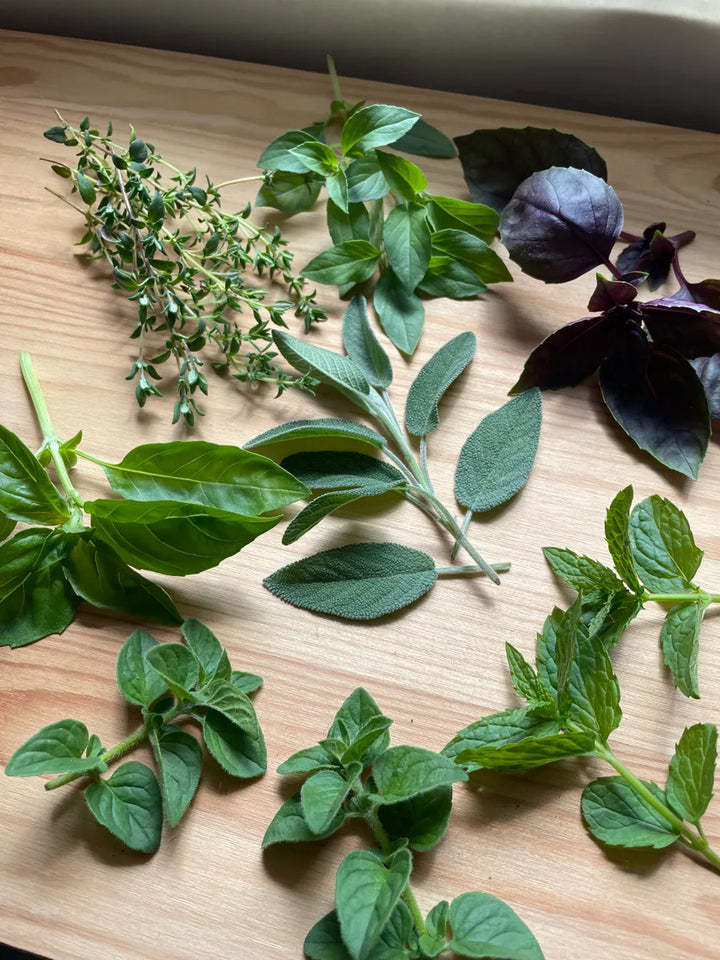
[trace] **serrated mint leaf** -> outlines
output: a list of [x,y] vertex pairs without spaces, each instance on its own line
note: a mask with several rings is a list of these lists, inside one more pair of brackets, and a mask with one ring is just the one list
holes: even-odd
[[31,451],[13,432],[0,424],[0,510],[5,516],[17,521],[54,525],[64,523],[70,516],[68,507],[50,480],[47,474]]
[[146,660],[166,685],[179,700],[190,699],[195,695],[191,691],[198,683],[200,679],[200,663],[190,650],[184,645],[177,643],[165,643],[152,646],[146,650],[144,655]]
[[408,432],[416,436],[423,437],[435,430],[439,424],[438,405],[446,391],[473,359],[476,348],[476,339],[473,333],[467,332],[458,335],[443,345],[424,365],[412,383],[408,392],[405,410],[405,422]]
[[468,777],[452,761],[444,756],[422,748],[409,746],[398,746],[386,750],[373,765],[373,776],[378,794],[377,803],[390,804],[409,799],[437,787],[465,781]]
[[46,726],[35,734],[13,753],[5,769],[6,775],[22,777],[49,774],[59,774],[67,772],[82,773],[98,767],[97,758],[84,756],[89,740],[87,727],[80,722],[72,719],[66,719]]
[[512,281],[512,276],[499,255],[486,243],[474,234],[464,229],[443,229],[432,233],[432,249],[433,255],[447,256],[469,269],[485,284],[499,282]]
[[116,672],[118,687],[126,700],[139,706],[150,707],[153,702],[168,692],[169,687],[167,682],[150,664],[146,657],[147,652],[160,645],[151,635],[141,630],[136,630],[129,637],[122,647],[118,656]]
[[331,768],[337,765],[331,756],[319,745],[314,746],[298,751],[277,767],[277,772],[281,774],[313,773],[320,769]]
[[307,825],[314,834],[323,834],[330,827],[343,807],[343,803],[354,786],[354,782],[362,771],[362,764],[353,762],[342,774],[336,770],[320,770],[314,773],[304,783],[300,792],[303,816]]
[[416,795],[406,800],[380,806],[378,814],[381,823],[391,838],[405,838],[412,849],[419,851],[425,851],[436,845],[445,834],[452,807],[452,786],[443,785]]
[[[541,715],[529,706],[518,709],[511,709],[487,716],[460,730],[449,744],[442,751],[443,755],[455,760],[459,754],[469,750],[501,747],[529,739],[539,739],[560,734],[561,728],[558,718]],[[466,768],[470,771],[478,768],[466,763]]]
[[294,148],[317,140],[305,130],[292,130],[283,134],[270,143],[261,154],[257,164],[258,168],[268,170],[280,170],[286,172],[304,174],[309,168],[304,161],[302,156],[294,155]]
[[574,661],[579,622],[582,611],[582,596],[579,596],[569,609],[562,613],[557,620],[555,628],[553,657],[555,662],[556,680],[556,690],[558,702],[562,704],[566,688]]
[[362,282],[370,278],[376,269],[381,253],[377,248],[365,240],[347,240],[325,251],[314,258],[302,269],[301,275],[315,282],[333,285]]
[[544,960],[544,956],[535,938],[527,926],[507,904],[487,893],[468,892],[454,899],[449,906],[447,918],[452,930],[452,938],[448,946],[461,956],[479,958],[501,958],[505,960]]
[[667,613],[661,631],[660,638],[664,663],[671,671],[675,685],[684,695],[697,699],[699,695],[698,673],[697,669],[699,650],[699,638],[706,606],[698,601],[674,605]]
[[634,560],[640,579],[649,591],[657,593],[669,593],[688,592],[692,591],[692,580],[700,564],[703,554],[697,547],[685,515],[671,501],[654,494],[635,506],[630,516],[629,527]]
[[635,566],[629,530],[629,519],[633,496],[633,486],[627,486],[616,495],[606,512],[605,531],[605,538],[616,569],[619,575],[633,592],[640,593],[641,589]]
[[557,576],[579,592],[585,593],[593,591],[601,591],[614,592],[623,588],[623,584],[608,567],[588,557],[580,555],[569,549],[546,547],[543,552],[546,559]]
[[190,733],[176,727],[167,726],[151,733],[150,739],[158,769],[165,818],[169,826],[173,827],[177,825],[186,811],[196,792],[202,769],[202,751],[198,742]]
[[281,354],[301,372],[309,374],[325,384],[333,387],[351,401],[365,410],[369,409],[370,386],[360,368],[349,358],[298,339],[283,331],[275,330],[272,336]]
[[384,437],[369,428],[351,421],[335,418],[319,418],[294,420],[270,429],[258,435],[244,445],[248,449],[270,444],[309,438],[338,438],[363,443],[379,448],[386,446],[387,442]]
[[331,513],[340,508],[361,499],[382,495],[396,488],[401,481],[392,480],[384,482],[371,482],[359,487],[325,493],[315,498],[301,511],[290,522],[283,535],[282,543],[286,545],[293,543],[315,526]]
[[580,624],[577,629],[572,663],[564,696],[561,700],[563,708],[567,709],[570,720],[576,725],[605,741],[618,726],[622,717],[619,686],[606,648],[599,637],[590,634]]
[[523,740],[496,747],[478,747],[465,749],[457,754],[456,761],[470,771],[481,769],[520,770],[530,769],[564,759],[593,753],[595,746],[595,736],[588,733],[564,733],[537,738],[530,737]]
[[395,106],[375,104],[363,108],[354,113],[344,124],[341,137],[342,152],[346,155],[359,156],[371,149],[386,145],[392,144],[409,131],[420,118],[420,114]]
[[262,843],[263,849],[278,843],[289,842],[302,842],[315,841],[331,835],[341,826],[345,819],[344,811],[339,811],[336,818],[323,835],[314,834],[309,828],[304,818],[299,792],[282,804],[266,831]]
[[408,355],[412,354],[417,347],[425,321],[425,312],[423,302],[415,293],[408,291],[391,268],[384,269],[373,293],[373,306],[384,331],[397,349]]
[[291,216],[310,209],[314,205],[319,195],[323,182],[312,174],[302,173],[288,173],[278,172],[273,175],[271,183],[264,183],[258,192],[255,202],[256,207],[269,207],[277,209]]
[[371,386],[382,388],[389,386],[393,378],[392,366],[389,358],[370,327],[367,314],[367,303],[365,297],[358,295],[352,299],[345,312],[343,322],[343,342],[347,355],[362,371]]
[[505,647],[507,660],[514,689],[519,696],[531,702],[545,703],[552,707],[554,701],[552,693],[546,689],[536,672],[519,651],[507,641]]
[[88,807],[98,821],[126,845],[132,849],[147,853],[155,851],[160,843],[163,817],[161,793],[155,775],[147,766],[136,761],[129,761],[118,767],[110,778],[96,780],[88,785],[85,796]]
[[227,716],[213,709],[209,709],[201,718],[204,741],[210,753],[223,769],[235,777],[245,779],[256,777],[264,773],[267,767],[267,755],[263,734],[258,725],[255,729],[247,721],[242,729]]
[[387,859],[387,866],[372,851],[354,851],[346,855],[338,868],[336,880],[336,908],[343,939],[351,954],[357,960],[367,960],[408,884],[412,866],[412,858],[408,849],[400,849]]
[[[586,824],[592,836],[606,844],[625,847],[642,847],[663,848],[675,842],[679,836],[669,822],[620,777],[598,778],[585,787],[582,797],[581,807]],[[654,783],[641,781],[648,790],[664,804],[666,800],[664,792]]]
[[264,584],[272,593],[295,606],[352,620],[372,620],[407,606],[428,592],[436,581],[437,575],[433,559],[420,551],[394,543],[356,543],[322,552],[288,565],[265,578]]
[[389,213],[383,227],[384,248],[388,263],[397,278],[408,292],[412,292],[424,276],[429,264],[431,252],[431,235],[426,220],[425,208],[422,204],[410,202],[396,205]]
[[666,798],[671,807],[685,820],[697,824],[705,812],[713,796],[713,789],[717,756],[718,731],[716,725],[699,723],[685,729],[677,745],[670,763],[668,780],[666,786]]
[[531,389],[520,394],[483,419],[464,444],[458,460],[455,479],[455,494],[460,503],[475,512],[487,511],[507,501],[525,485],[536,456],[542,418],[542,402],[539,389]]
[[352,489],[372,484],[397,485],[405,482],[405,477],[398,469],[388,462],[366,454],[352,451],[314,451],[293,454],[282,461],[283,467],[312,491],[339,489]]

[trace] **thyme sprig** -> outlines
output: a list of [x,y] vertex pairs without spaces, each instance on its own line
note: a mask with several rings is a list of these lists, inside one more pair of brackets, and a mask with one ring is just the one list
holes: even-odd
[[[62,124],[45,131],[45,138],[78,150],[76,164],[52,163],[52,170],[68,181],[84,206],[71,205],[85,217],[86,231],[79,242],[89,246],[91,259],[103,260],[112,268],[114,286],[127,292],[137,307],[137,324],[130,335],[138,344],[137,356],[126,379],[135,381],[136,400],[142,408],[150,396],[161,396],[159,366],[172,359],[177,367],[177,400],[174,407],[173,423],[182,418],[192,426],[196,414],[203,415],[198,395],[208,393],[205,362],[243,382],[275,384],[279,396],[288,387],[310,388],[312,378],[287,374],[277,362],[271,331],[274,325],[286,327],[285,316],[291,309],[309,327],[327,316],[317,304],[315,292],[307,293],[305,280],[292,270],[292,255],[279,229],[265,230],[250,222],[251,204],[235,214],[221,210],[221,187],[206,177],[206,186],[198,186],[196,169],[184,172],[157,154],[153,145],[139,138],[131,125],[129,144],[125,148],[112,139],[112,123],[104,136],[85,117],[76,128],[57,115]],[[287,296],[272,303],[266,302],[267,292],[254,286],[251,275],[283,283]],[[201,358],[206,347],[216,348],[208,360]]]

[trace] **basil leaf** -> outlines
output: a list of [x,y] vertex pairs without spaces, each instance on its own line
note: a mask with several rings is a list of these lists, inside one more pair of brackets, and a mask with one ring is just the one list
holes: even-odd
[[398,279],[407,291],[411,292],[423,278],[429,264],[431,251],[431,235],[426,220],[425,206],[417,203],[397,204],[391,211],[385,221],[383,228],[384,249],[389,265]]
[[398,485],[405,481],[404,475],[390,463],[362,453],[347,451],[313,451],[293,454],[285,458],[281,464],[304,485],[312,490],[349,489],[373,484]]
[[436,128],[428,123],[421,117],[415,122],[410,131],[394,142],[394,148],[404,152],[424,156],[442,158],[453,158],[458,155],[452,141]]
[[88,757],[84,755],[89,741],[88,731],[85,725],[76,720],[66,719],[46,726],[36,733],[14,752],[4,769],[7,776],[24,777],[46,774],[83,773],[95,769],[99,766],[97,757]]
[[194,618],[188,618],[183,622],[181,630],[186,646],[200,664],[201,672],[201,681],[212,678],[215,674],[223,659],[223,649],[217,638],[207,626]]
[[[625,847],[651,847],[657,849],[663,848],[675,842],[679,836],[669,822],[620,777],[598,778],[586,786],[582,794],[581,807],[584,820],[592,836],[606,844]],[[652,794],[665,803],[665,794],[656,784],[646,781],[640,781]]]
[[692,592],[692,579],[700,564],[703,554],[696,546],[687,518],[672,502],[657,495],[653,495],[635,506],[630,516],[630,538],[635,564],[640,578],[647,589],[653,592],[664,593]]
[[379,806],[378,814],[381,824],[391,837],[407,839],[409,847],[418,851],[426,851],[436,845],[445,834],[452,807],[452,787],[445,784],[415,795],[404,801]]
[[376,150],[376,158],[388,185],[400,201],[414,201],[417,195],[427,189],[428,183],[424,173],[414,163],[396,155]]
[[168,684],[150,664],[146,656],[149,651],[159,645],[151,635],[142,630],[136,630],[129,637],[122,647],[118,656],[116,673],[118,686],[125,699],[134,704],[148,708],[160,697],[168,692]]
[[307,172],[307,167],[303,160],[293,152],[294,148],[304,144],[315,142],[315,138],[304,130],[292,130],[283,134],[270,143],[261,154],[257,164],[258,168],[266,170],[281,170],[287,172],[303,174]]
[[369,428],[351,421],[334,418],[318,418],[291,421],[265,431],[246,443],[245,447],[249,449],[277,442],[286,442],[309,438],[339,438],[367,444],[379,448],[387,445],[385,438]]
[[346,174],[348,185],[348,196],[349,204],[377,200],[385,196],[390,190],[381,169],[375,152],[372,151],[354,161],[346,168]]
[[562,580],[579,592],[585,593],[595,590],[612,592],[623,589],[623,585],[611,570],[603,564],[588,557],[579,555],[568,549],[547,547],[543,549],[543,553],[555,574]]
[[617,494],[607,510],[605,525],[605,538],[617,572],[631,590],[635,593],[640,593],[641,589],[636,570],[629,530],[629,517],[633,496],[633,486],[627,486]]
[[2,514],[0,514],[0,542],[8,538],[15,528],[16,524],[16,521],[10,519]]
[[88,540],[79,540],[63,564],[63,572],[76,594],[96,607],[118,610],[138,618],[156,619],[168,623],[177,624],[182,622],[182,617],[170,596],[159,586],[146,579],[126,565],[111,548],[100,541]]
[[685,729],[677,745],[670,763],[668,780],[666,786],[666,798],[671,807],[685,820],[697,824],[705,812],[712,798],[717,754],[718,731],[714,724],[703,724],[699,723]]
[[390,359],[380,344],[370,326],[367,315],[367,302],[363,296],[359,295],[352,299],[345,312],[343,322],[343,342],[347,354],[363,373],[368,383],[374,387],[385,388],[391,384],[393,375]]
[[500,223],[501,239],[513,260],[528,274],[547,283],[561,283],[577,278],[607,260],[622,229],[623,221],[622,207],[613,189],[603,180],[586,171],[571,168],[553,167],[532,175],[521,184],[502,213]]
[[331,513],[340,508],[361,499],[382,495],[398,487],[398,483],[403,481],[390,480],[385,482],[369,482],[361,486],[343,490],[324,493],[314,499],[302,510],[296,515],[288,525],[282,537],[282,544],[287,545],[295,542]]
[[675,685],[686,696],[699,699],[699,689],[697,668],[699,649],[699,638],[706,605],[698,602],[676,604],[667,612],[661,631],[660,638],[664,662],[672,674]]
[[158,783],[152,771],[142,763],[130,761],[119,766],[110,778],[91,782],[86,789],[85,796],[88,807],[97,820],[127,846],[138,851],[148,853],[155,851],[160,843],[162,827],[162,800]]
[[534,936],[526,925],[507,904],[487,893],[468,892],[454,899],[450,904],[447,917],[453,936],[447,947],[461,956],[482,958],[495,957],[505,960],[544,960],[543,954]]
[[194,699],[193,689],[200,681],[200,664],[197,659],[187,647],[179,643],[163,643],[150,647],[144,654],[146,661],[162,679],[178,700]]
[[388,268],[383,271],[375,288],[373,296],[373,306],[384,331],[397,349],[408,355],[412,354],[417,347],[425,321],[425,312],[422,300],[414,293],[408,291],[392,270]]
[[[346,208],[334,203],[332,199],[328,199],[326,210],[327,227],[334,244],[338,245],[346,241],[356,239],[369,241],[369,232],[370,224],[368,211],[362,203],[346,203]],[[347,175],[345,182],[347,186]]]
[[[442,752],[444,756],[457,760],[458,756],[466,751],[477,749],[493,749],[530,739],[535,740],[560,734],[560,725],[558,719],[540,715],[531,706],[518,709],[512,709],[493,714],[476,721],[458,732]],[[467,770],[480,769],[470,764],[466,764]]]
[[702,384],[706,397],[711,419],[720,419],[720,353],[716,353],[711,356],[690,359],[691,364]]
[[388,860],[386,867],[372,851],[353,851],[345,856],[338,869],[336,880],[336,908],[343,939],[355,960],[366,960],[379,938],[408,883],[412,866],[412,857],[406,848],[395,852]]
[[481,239],[466,230],[442,229],[432,234],[432,247],[433,253],[447,256],[471,270],[485,284],[507,281],[512,281],[512,276],[498,254]]
[[137,502],[125,500],[96,500],[85,504],[86,511],[91,515],[93,528],[98,538],[108,544],[128,565],[161,573],[180,576],[200,572],[216,565],[277,524],[282,517],[247,517],[206,506],[168,501]]
[[196,739],[189,733],[176,727],[166,726],[158,731],[151,731],[150,740],[159,772],[164,814],[169,826],[174,827],[179,823],[195,795],[202,770],[202,751]]
[[329,199],[333,202],[345,213],[349,213],[348,184],[346,175],[343,170],[339,170],[328,178],[325,185],[328,192]]
[[294,147],[290,148],[290,154],[299,161],[302,166],[302,172],[310,171],[326,177],[338,169],[338,160],[332,149],[321,141],[311,140],[306,137],[303,142]]
[[353,783],[362,771],[362,765],[356,762],[350,765],[342,776],[338,771],[331,769],[319,770],[307,779],[301,789],[301,802],[304,819],[311,831],[316,834],[322,834],[332,825],[341,809],[346,798],[353,788]]
[[369,150],[380,146],[392,144],[409,131],[420,118],[420,115],[400,107],[376,104],[357,110],[343,125],[341,140],[342,153],[346,155],[359,156]]
[[261,845],[264,849],[277,843],[315,841],[326,837],[337,831],[345,819],[344,811],[339,811],[336,819],[328,828],[324,834],[314,834],[308,826],[303,815],[299,792],[298,793],[282,804],[266,831]]
[[480,239],[490,244],[498,229],[499,223],[498,213],[490,206],[438,195],[431,195],[428,209],[429,215],[436,231],[445,229],[460,230],[471,233]]
[[447,257],[431,257],[428,270],[417,289],[431,297],[455,299],[465,299],[473,297],[485,291],[487,287],[474,272],[463,265]]
[[313,376],[322,383],[333,387],[348,399],[366,411],[370,410],[370,386],[363,373],[351,359],[342,355],[300,340],[282,331],[274,330],[273,335],[274,342],[281,354],[301,372]]
[[425,594],[434,584],[437,578],[434,561],[429,555],[395,543],[356,543],[322,552],[288,565],[265,578],[264,585],[274,594],[294,606],[353,620],[372,620],[407,606]]
[[373,765],[373,776],[379,796],[373,798],[380,804],[391,804],[410,799],[429,790],[467,780],[467,775],[451,760],[442,755],[422,748],[410,746],[398,746],[386,750]]
[[484,512],[506,502],[525,485],[536,456],[542,418],[542,403],[540,391],[535,388],[524,392],[484,418],[463,445],[458,461],[455,478],[455,496],[460,503],[475,512]]
[[370,278],[375,270],[382,252],[365,240],[347,240],[323,252],[311,260],[301,271],[301,275],[315,282],[336,285],[361,282]]
[[255,207],[272,207],[291,216],[309,209],[313,206],[319,195],[323,182],[312,174],[284,173],[277,172],[272,177],[272,181],[263,185],[258,192],[255,201]]
[[13,433],[0,424],[0,511],[8,518],[18,521],[54,525],[64,523],[70,515],[67,505],[49,479],[47,474],[29,448]]
[[210,709],[201,718],[204,740],[209,752],[225,771],[234,777],[248,779],[260,776],[267,769],[267,754],[264,738],[259,727],[255,733],[241,729],[223,714]]

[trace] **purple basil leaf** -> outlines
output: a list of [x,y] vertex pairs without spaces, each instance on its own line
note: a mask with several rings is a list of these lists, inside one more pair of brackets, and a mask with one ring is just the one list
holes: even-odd
[[588,309],[594,312],[602,312],[616,306],[626,305],[637,298],[637,290],[631,282],[615,280],[610,280],[597,273],[596,282],[596,288],[588,303]]
[[686,283],[671,299],[678,299],[684,301],[690,301],[702,304],[711,309],[720,310],[720,279],[708,279],[697,283]]
[[603,397],[614,418],[639,447],[667,466],[695,480],[707,448],[711,427],[707,403],[702,384],[689,362],[673,351],[647,341],[640,330],[628,331],[624,345],[605,360],[600,368],[599,381]]
[[519,393],[533,387],[544,389],[557,389],[575,385],[593,372],[613,348],[618,329],[613,317],[601,316],[585,318],[569,323],[553,333],[539,344],[529,356],[519,379],[510,392]]
[[709,356],[720,351],[720,312],[709,310],[703,304],[671,298],[663,298],[640,305],[643,321],[654,340],[672,348],[686,357],[691,358]]
[[520,185],[501,215],[500,224],[501,239],[513,260],[528,274],[547,283],[560,283],[572,280],[607,261],[613,246],[622,228],[623,218],[622,207],[613,189],[602,179],[586,171],[572,168],[554,167],[532,175]]
[[616,265],[622,274],[641,272],[647,273],[647,281],[650,289],[654,290],[665,282],[669,273],[670,267],[675,254],[675,248],[671,241],[663,235],[666,225],[663,221],[649,225],[643,232],[643,236],[630,244],[621,252],[616,261]]
[[455,138],[465,179],[473,201],[488,205],[500,213],[520,184],[534,173],[552,167],[571,167],[587,170],[603,179],[607,179],[607,169],[604,161],[595,150],[576,137],[556,130],[531,127],[519,128],[483,129]]
[[720,419],[720,353],[708,357],[701,357],[690,361],[704,388],[707,400],[711,418]]

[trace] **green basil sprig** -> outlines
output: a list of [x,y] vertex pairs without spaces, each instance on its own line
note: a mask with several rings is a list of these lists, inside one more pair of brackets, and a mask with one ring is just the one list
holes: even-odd
[[[263,734],[249,696],[263,684],[260,676],[233,670],[226,652],[212,632],[198,620],[188,619],[181,626],[184,643],[159,643],[143,630],[134,631],[120,650],[117,665],[117,684],[126,701],[141,709],[144,724],[115,746],[108,748],[77,719],[65,719],[46,726],[15,751],[4,770],[8,776],[19,777],[52,774],[56,777],[45,784],[46,791],[55,789],[81,778],[86,778],[85,796],[88,808],[99,822],[131,849],[149,854],[160,845],[163,820],[172,828],[179,823],[195,795],[202,772],[202,749],[197,739],[177,721],[190,719],[199,725],[207,750],[229,775],[243,779],[259,777],[266,769],[266,751]],[[122,762],[108,777],[103,776],[114,763],[146,740],[151,744],[158,776],[146,765],[134,760]]]
[[[373,306],[385,332],[399,350],[411,355],[417,347],[426,317],[423,297],[471,298],[485,291],[490,283],[513,280],[504,263],[489,245],[498,228],[499,216],[491,207],[430,193],[426,176],[416,164],[384,149],[390,147],[404,152],[436,157],[456,157],[454,143],[415,113],[398,106],[365,103],[349,104],[342,99],[332,59],[328,60],[336,95],[328,118],[316,124],[282,134],[264,150],[257,164],[264,172],[264,181],[255,204],[274,207],[292,216],[314,205],[324,184],[327,191],[327,228],[334,245],[317,256],[303,268],[301,276],[318,283],[339,285],[341,296],[377,275]],[[337,146],[325,141],[338,138]]]
[[[439,404],[446,391],[472,360],[477,345],[473,333],[461,333],[439,349],[422,368],[409,389],[405,409],[405,433],[401,428],[386,389],[392,381],[392,365],[368,323],[365,298],[358,294],[350,303],[344,317],[343,335],[347,356],[299,340],[282,331],[274,336],[279,351],[296,369],[337,390],[374,421],[377,431],[344,419],[295,420],[265,432],[246,443],[246,449],[317,438],[363,444],[368,453],[333,450],[297,452],[281,460],[281,466],[317,495],[288,525],[282,542],[293,543],[334,511],[355,501],[386,496],[402,496],[447,531],[455,544],[450,559],[461,546],[474,562],[470,565],[441,567],[425,552],[394,543],[356,543],[325,551],[286,566],[264,579],[265,586],[283,599],[299,607],[356,620],[372,620],[409,605],[430,590],[440,575],[484,574],[499,584],[498,572],[509,569],[509,563],[488,564],[465,535],[474,512],[483,512],[507,501],[525,485],[536,454],[541,422],[541,393],[534,389],[513,399],[483,419],[464,444],[459,457],[455,478],[456,500],[467,509],[462,526],[435,494],[428,469],[428,437],[439,425]],[[418,438],[419,458],[412,448],[407,435]]]
[[[29,356],[21,355],[21,368],[43,432],[43,445],[37,457],[12,431],[0,426],[0,564],[0,645],[18,647],[65,630],[82,600],[99,607],[177,624],[183,619],[167,592],[138,573],[137,569],[178,576],[199,572],[220,563],[279,522],[281,507],[309,493],[302,483],[270,460],[238,448],[198,441],[145,444],[129,452],[119,464],[108,463],[78,449],[82,433],[63,443],[57,437]],[[68,471],[80,457],[100,465],[118,498],[85,501],[73,485]],[[52,465],[63,492],[54,485],[44,467]],[[11,536],[17,521],[30,525]]]
[[316,923],[305,938],[304,951],[313,960],[366,960],[432,958],[448,950],[461,957],[502,957],[506,960],[542,960],[543,954],[533,934],[509,905],[486,893],[469,892],[435,905],[424,917],[410,884],[414,852],[429,850],[445,835],[452,809],[452,785],[468,778],[455,763],[434,751],[412,746],[390,747],[389,727],[392,722],[364,689],[358,688],[347,698],[335,716],[326,737],[314,746],[299,751],[278,767],[278,772],[305,777],[300,790],[283,803],[262,840],[265,848],[284,842],[305,842],[328,838],[350,819],[364,820],[372,832],[378,847],[348,853],[337,868],[335,909]]

